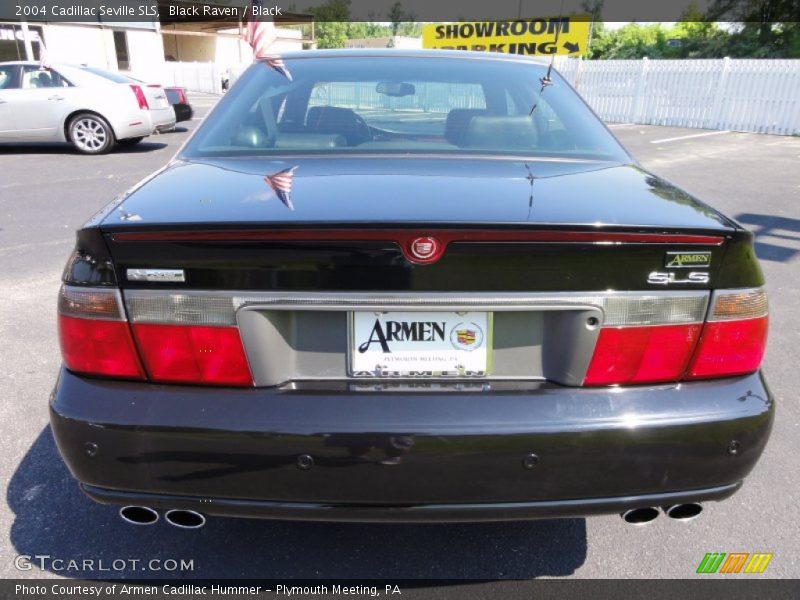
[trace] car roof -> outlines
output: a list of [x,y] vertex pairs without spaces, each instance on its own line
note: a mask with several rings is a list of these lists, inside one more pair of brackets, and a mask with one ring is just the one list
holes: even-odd
[[[455,50],[425,49],[409,49],[379,48],[375,49],[363,48],[346,49],[307,50],[278,53],[282,58],[292,59],[299,58],[323,58],[376,57],[444,58],[451,59],[501,61],[508,61],[544,65],[549,63],[550,57],[541,57],[522,55],[514,55],[502,53]],[[0,65],[38,65],[39,61],[0,61]],[[76,65],[60,63],[51,65],[56,68],[61,67],[81,68],[88,65]]]
[[345,57],[405,57],[428,58],[440,58],[474,60],[509,61],[545,65],[549,63],[551,56],[541,57],[522,55],[515,55],[503,53],[456,50],[426,49],[368,48],[352,48],[346,49],[307,50],[278,53],[282,58],[292,59],[296,58]]
[[[40,61],[2,61],[0,65],[11,65],[34,66],[40,66]],[[63,67],[72,68],[82,68],[88,65],[79,65],[63,63],[51,63],[51,66],[55,68]]]

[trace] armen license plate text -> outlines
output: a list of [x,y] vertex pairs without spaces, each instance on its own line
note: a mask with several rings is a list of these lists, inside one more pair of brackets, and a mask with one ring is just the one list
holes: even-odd
[[483,377],[488,375],[491,317],[486,312],[354,312],[351,318],[350,370],[353,377]]

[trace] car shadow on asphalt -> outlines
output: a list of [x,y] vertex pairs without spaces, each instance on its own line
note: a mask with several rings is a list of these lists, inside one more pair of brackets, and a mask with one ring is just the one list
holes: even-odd
[[[27,155],[63,154],[83,156],[70,143],[24,143],[14,144],[0,143],[0,155],[4,154]],[[168,144],[160,142],[143,141],[135,145],[131,146],[117,145],[109,154],[138,154],[156,151],[165,148]]]
[[736,220],[748,227],[755,235],[755,245],[756,254],[759,259],[780,262],[787,262],[795,258],[800,252],[800,219],[790,218],[781,216],[749,213],[743,213],[736,216]]
[[[44,428],[10,479],[6,501],[15,515],[10,537],[18,555],[32,556],[33,572],[44,565],[44,569],[60,576],[82,578],[210,578],[251,579],[317,578],[340,579],[527,579],[543,576],[567,576],[584,563],[587,550],[586,523],[584,518],[522,522],[467,524],[346,524],[210,518],[204,529],[191,531],[176,529],[161,520],[153,526],[134,526],[121,521],[115,507],[96,504],[83,495],[58,454],[49,426]],[[193,570],[170,572],[146,569],[151,559],[193,560]],[[142,561],[134,566],[130,559]]]

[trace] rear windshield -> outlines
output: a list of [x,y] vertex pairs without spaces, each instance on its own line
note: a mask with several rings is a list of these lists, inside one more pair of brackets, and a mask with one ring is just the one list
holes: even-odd
[[546,74],[546,65],[497,60],[418,57],[348,57],[336,56],[259,62],[250,67],[204,123],[183,152],[184,157],[240,155],[343,154],[438,154],[547,156],[622,161],[628,160],[625,152],[569,86],[554,72],[553,83],[542,90],[541,78]]
[[80,68],[86,72],[102,77],[115,83],[129,83],[137,81],[135,79],[117,73],[98,68],[84,66]]

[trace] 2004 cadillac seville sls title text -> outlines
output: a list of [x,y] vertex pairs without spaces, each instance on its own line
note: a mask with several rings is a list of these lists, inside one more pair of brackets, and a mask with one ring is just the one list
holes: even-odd
[[162,509],[175,525],[200,526],[207,515],[336,520],[498,520],[624,512],[628,521],[645,522],[667,506],[676,519],[697,515],[701,502],[726,498],[737,490],[765,447],[773,418],[774,404],[759,369],[766,341],[767,301],[750,234],[729,218],[639,167],[563,79],[544,64],[515,58],[455,52],[305,52],[255,63],[220,102],[173,161],[97,214],[77,233],[77,246],[65,270],[58,311],[63,367],[51,401],[52,426],[61,454],[86,493],[99,502],[124,505],[123,516],[134,522],[154,522]]

